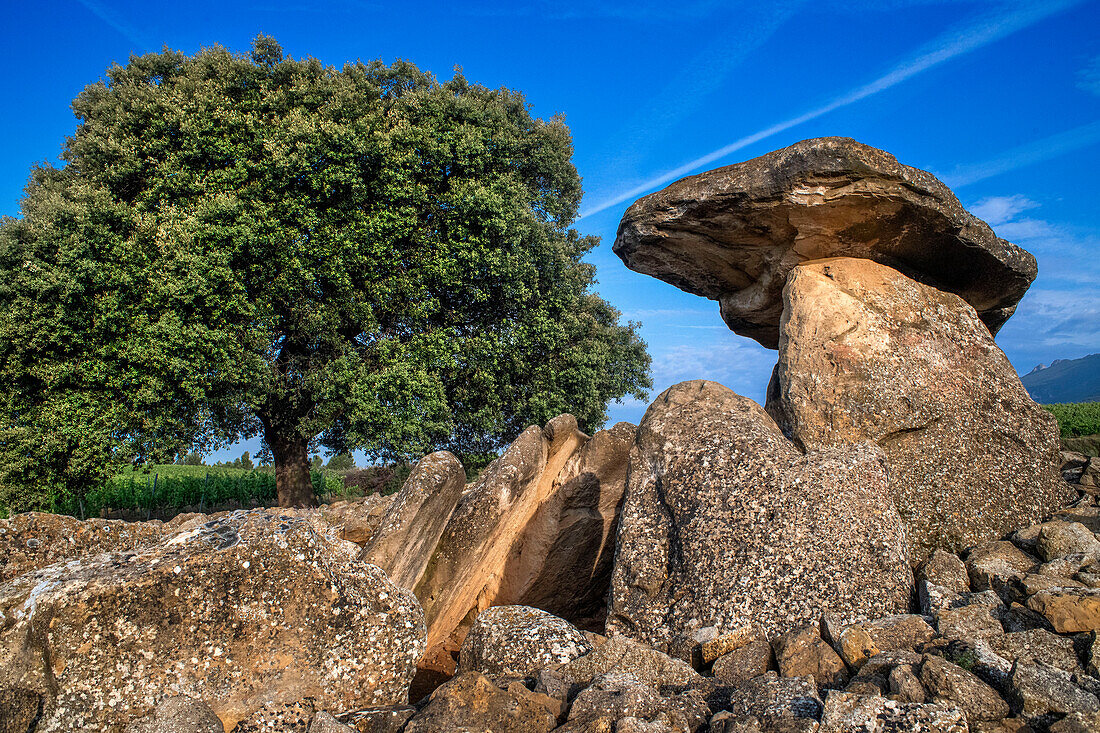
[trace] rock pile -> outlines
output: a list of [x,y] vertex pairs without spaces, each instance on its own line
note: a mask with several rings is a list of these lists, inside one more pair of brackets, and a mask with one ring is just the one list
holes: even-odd
[[970,216],[936,178],[853,141],[829,137],[679,182],[629,208],[614,247],[628,265],[719,301],[730,328],[780,350],[766,409],[714,382],[686,381],[660,394],[637,427],[623,423],[589,437],[568,414],[527,430],[469,486],[459,460],[445,452],[425,456],[393,498],[373,496],[312,510],[256,510],[135,524],[31,514],[0,521],[0,731],[422,733],[438,731],[600,733],[1070,733],[1100,729],[1100,465],[1080,454],[1058,453],[1055,425],[1029,398],[992,338],[1035,276],[1035,260]]
[[779,360],[768,394],[767,408],[785,434],[805,451],[872,441],[886,453],[891,496],[908,527],[916,561],[939,546],[958,551],[1039,519],[1064,504],[1070,496],[1057,472],[1058,435],[1055,421],[1032,401],[992,336],[1013,310],[1037,273],[1033,256],[994,235],[987,225],[965,211],[953,194],[931,174],[898,163],[887,153],[845,138],[808,140],[753,160],[687,178],[632,204],[621,222],[614,250],[629,267],[718,301],[729,328],[779,350]]

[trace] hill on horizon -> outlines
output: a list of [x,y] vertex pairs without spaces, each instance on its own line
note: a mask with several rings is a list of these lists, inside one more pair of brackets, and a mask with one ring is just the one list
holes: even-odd
[[1032,371],[1021,377],[1021,381],[1033,399],[1041,404],[1067,403],[1100,401],[1100,352],[1077,359],[1062,359],[1053,361],[1050,365],[1038,365]]

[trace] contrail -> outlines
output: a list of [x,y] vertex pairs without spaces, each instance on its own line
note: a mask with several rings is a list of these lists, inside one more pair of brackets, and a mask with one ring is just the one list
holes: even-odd
[[86,9],[127,39],[135,46],[134,51],[144,51],[152,48],[143,35],[130,26],[120,21],[114,13],[95,0],[76,0]]
[[1100,120],[1012,149],[993,159],[984,162],[956,168],[952,173],[939,176],[948,187],[955,188],[964,186],[1013,170],[1042,161],[1100,142]]
[[975,50],[1030,26],[1054,14],[1079,4],[1082,0],[1064,0],[1039,7],[1027,7],[1007,15],[985,20],[954,33],[945,35],[936,41],[932,49],[921,54],[868,84],[857,88],[822,106],[749,135],[654,178],[628,191],[581,212],[579,220],[646,193],[665,183],[683,176],[703,166],[757,142],[893,87],[902,82],[955,57]]

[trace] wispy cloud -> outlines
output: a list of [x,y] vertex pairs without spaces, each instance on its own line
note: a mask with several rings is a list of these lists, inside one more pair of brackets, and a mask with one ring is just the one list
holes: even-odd
[[944,173],[939,176],[945,184],[952,188],[959,188],[1014,170],[1060,156],[1078,149],[1100,143],[1100,120],[1020,146],[1007,151],[990,160],[957,168],[950,173]]
[[989,197],[981,200],[969,207],[972,213],[994,227],[1012,221],[1019,213],[1038,207],[1038,203],[1022,195],[1014,195]]
[[643,183],[581,212],[580,218],[584,218],[639,196],[741,149],[794,127],[877,94],[951,59],[978,49],[1028,27],[1056,13],[1078,4],[1082,0],[1059,0],[1061,1],[1021,7],[1010,13],[987,18],[940,37],[914,57],[871,82],[839,96],[826,104],[753,133]]
[[1078,72],[1078,82],[1077,86],[1081,89],[1096,95],[1100,95],[1100,56],[1095,56],[1087,66]]
[[77,0],[80,4],[106,24],[123,36],[133,44],[133,50],[138,52],[152,50],[153,46],[145,35],[134,27],[122,21],[118,14],[104,4],[95,0]]

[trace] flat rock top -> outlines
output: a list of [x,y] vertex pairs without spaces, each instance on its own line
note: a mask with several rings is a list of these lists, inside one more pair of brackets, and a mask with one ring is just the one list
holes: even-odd
[[723,317],[732,330],[776,349],[782,289],[789,271],[802,261],[838,256],[872,259],[940,289],[960,295],[973,306],[993,333],[1005,322],[1038,273],[1033,255],[996,236],[987,224],[967,212],[948,188],[930,173],[901,164],[891,154],[844,137],[809,139],[751,160],[685,178],[635,202],[622,217],[613,251],[633,270],[657,277],[686,291],[719,301]]

